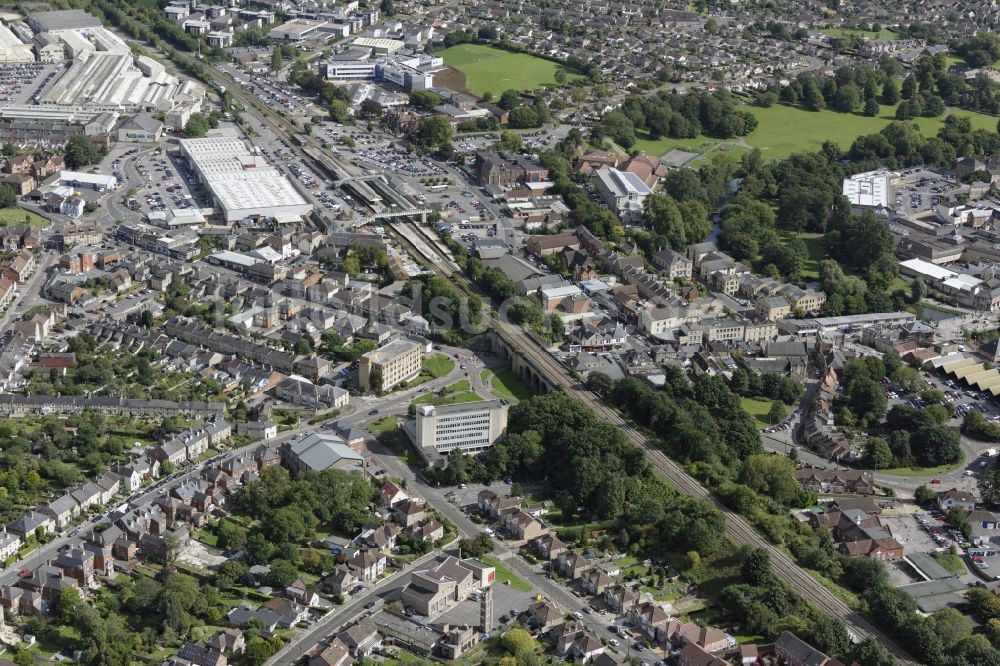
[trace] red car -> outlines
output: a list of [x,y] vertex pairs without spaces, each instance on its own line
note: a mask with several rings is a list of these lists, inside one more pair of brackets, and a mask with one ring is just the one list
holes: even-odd
[[942,481],[938,478],[934,478],[929,482],[932,484],[940,484],[941,482]]
[[32,571],[28,568],[22,568],[18,574],[18,576],[22,578],[31,576]]

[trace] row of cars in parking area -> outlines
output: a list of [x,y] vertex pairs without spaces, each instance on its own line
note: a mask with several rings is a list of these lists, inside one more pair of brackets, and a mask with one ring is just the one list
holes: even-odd
[[355,153],[358,157],[386,168],[415,176],[443,175],[447,172],[441,167],[437,166],[427,159],[420,159],[401,149],[387,148],[367,149],[356,150]]
[[938,548],[938,552],[946,552],[952,541],[960,548],[969,548],[971,544],[965,539],[963,534],[946,523],[947,516],[943,514],[934,515],[918,513],[915,517],[921,529],[927,532]]

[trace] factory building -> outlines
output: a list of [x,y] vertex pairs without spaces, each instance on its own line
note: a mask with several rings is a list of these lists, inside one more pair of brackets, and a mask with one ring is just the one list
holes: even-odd
[[197,139],[184,139],[180,141],[181,151],[202,183],[211,193],[216,206],[222,211],[227,223],[253,217],[274,218],[280,221],[300,218],[311,212],[312,207],[294,187],[291,182],[272,167],[262,158],[251,153],[241,139],[224,137],[209,137]]

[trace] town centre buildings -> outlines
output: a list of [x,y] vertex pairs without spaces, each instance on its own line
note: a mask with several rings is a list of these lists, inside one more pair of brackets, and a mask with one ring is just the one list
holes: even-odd
[[202,183],[211,193],[216,206],[224,213],[226,223],[254,217],[274,218],[280,221],[300,218],[311,212],[312,207],[288,180],[262,158],[251,153],[241,139],[227,137],[209,137],[197,139],[184,139],[180,141],[181,150]]

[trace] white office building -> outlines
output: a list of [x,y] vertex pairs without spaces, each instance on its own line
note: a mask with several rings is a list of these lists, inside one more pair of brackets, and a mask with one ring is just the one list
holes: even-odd
[[430,458],[432,453],[446,457],[455,448],[473,456],[487,450],[506,432],[508,405],[500,400],[485,401],[436,406],[424,405],[418,407],[413,435],[416,446]]
[[883,169],[856,174],[842,181],[842,194],[847,197],[853,207],[864,208],[888,208],[893,203],[894,197],[892,189],[892,182],[899,174]]
[[625,222],[632,223],[641,221],[645,198],[651,193],[650,189],[636,174],[609,167],[603,167],[594,172],[594,180],[596,188],[603,201]]

